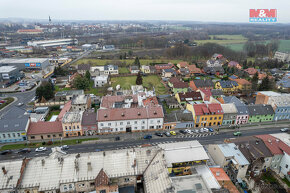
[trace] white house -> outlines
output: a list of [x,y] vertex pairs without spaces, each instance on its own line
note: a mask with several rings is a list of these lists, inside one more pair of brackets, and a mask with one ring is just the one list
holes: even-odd
[[106,75],[115,74],[119,74],[118,67],[119,66],[115,65],[109,64],[111,65],[105,65],[104,68],[104,74]]
[[94,79],[94,83],[95,87],[102,87],[106,84],[108,83],[108,75],[102,75],[100,76],[96,76]]

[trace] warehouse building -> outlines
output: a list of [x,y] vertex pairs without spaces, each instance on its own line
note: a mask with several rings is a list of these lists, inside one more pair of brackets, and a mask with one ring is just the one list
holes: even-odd
[[20,70],[28,69],[31,70],[43,70],[47,68],[50,65],[49,60],[48,58],[30,58],[20,59],[6,58],[4,59],[0,59],[0,66],[14,66],[18,68]]
[[20,73],[19,68],[18,68],[14,66],[1,66],[0,69],[0,87],[3,88],[7,87],[8,86],[21,79],[24,75]]
[[71,39],[57,39],[47,40],[35,41],[31,41],[27,42],[28,47],[29,46],[45,48],[50,47],[56,47],[63,46],[74,45],[78,44],[78,40],[77,39],[73,39],[69,38]]

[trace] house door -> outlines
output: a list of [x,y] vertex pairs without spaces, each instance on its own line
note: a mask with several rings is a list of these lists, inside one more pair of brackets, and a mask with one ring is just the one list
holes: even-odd
[[126,127],[126,132],[132,132],[132,131],[131,127]]

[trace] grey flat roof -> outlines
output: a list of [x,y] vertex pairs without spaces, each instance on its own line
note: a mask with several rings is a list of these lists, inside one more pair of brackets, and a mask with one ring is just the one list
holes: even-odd
[[46,58],[27,58],[17,59],[11,58],[8,58],[4,59],[0,59],[0,64],[3,63],[9,64],[18,63],[42,63],[47,61],[48,60],[50,59]]
[[14,66],[1,66],[0,69],[0,73],[8,73],[16,69],[16,67]]
[[0,120],[0,132],[10,132],[25,131],[28,121],[28,116],[23,117],[25,118],[13,119],[6,119]]
[[239,164],[240,165],[249,165],[249,163],[248,161],[242,153],[234,143],[230,143],[226,144],[220,144],[218,145],[220,149],[225,157],[234,157],[235,159]]

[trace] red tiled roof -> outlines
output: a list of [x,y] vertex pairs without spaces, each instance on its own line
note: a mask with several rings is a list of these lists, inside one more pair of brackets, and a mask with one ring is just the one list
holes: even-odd
[[181,68],[185,68],[189,66],[190,65],[186,62],[180,62],[178,63],[180,67]]
[[32,135],[45,134],[58,133],[62,133],[62,125],[60,121],[56,121],[54,122],[32,122],[30,123],[27,131],[27,135]]
[[169,79],[168,82],[172,83],[172,84],[177,82],[181,82],[180,81],[177,77],[173,77]]
[[258,70],[254,68],[248,68],[244,70],[246,72],[250,75],[254,75],[257,71],[258,73]]
[[21,33],[25,32],[24,33],[32,32],[36,32],[40,33],[44,31],[40,30],[41,29],[20,29],[16,32]]
[[231,79],[241,85],[249,85],[252,84],[248,81],[244,79]]
[[143,102],[144,106],[153,105],[158,105],[158,101],[156,96],[152,97],[149,97],[143,100]]
[[58,118],[59,121],[62,121],[62,119],[66,112],[68,112],[71,108],[71,101],[68,101],[64,106],[59,114],[57,118]]
[[214,113],[215,114],[223,114],[223,112],[222,108],[220,104],[194,104],[193,107],[196,115],[202,115]]
[[169,69],[174,67],[174,65],[170,63],[166,64],[156,64],[155,66],[156,70]]
[[192,64],[194,65],[189,65],[188,68],[190,72],[190,73],[194,74],[197,73],[201,73],[201,69],[196,67],[196,65]]
[[179,97],[181,101],[185,101],[186,99],[191,98],[192,101],[202,100],[202,96],[201,96],[200,92],[191,91],[191,92],[182,93],[178,93]]
[[188,88],[189,87],[188,83],[187,83],[180,81],[178,82],[174,82],[173,85],[174,88]]
[[222,180],[226,181],[230,181],[230,179],[228,175],[227,175],[223,169],[224,168],[210,168],[211,171],[214,176],[218,181],[222,181]]
[[286,144],[280,140],[274,137],[275,136],[267,135],[258,135],[254,137],[256,137],[263,140],[263,141],[267,147],[271,152],[271,153],[275,155],[276,154],[283,154],[283,151],[290,155],[290,147]]
[[200,88],[199,90],[204,93],[204,100],[209,101],[210,100],[210,96],[212,96],[212,93],[210,89]]
[[97,121],[105,121],[124,120],[132,120],[139,119],[156,118],[160,118],[164,117],[163,111],[161,106],[146,106],[148,107],[128,108],[123,108],[103,109],[99,109],[97,113]]

